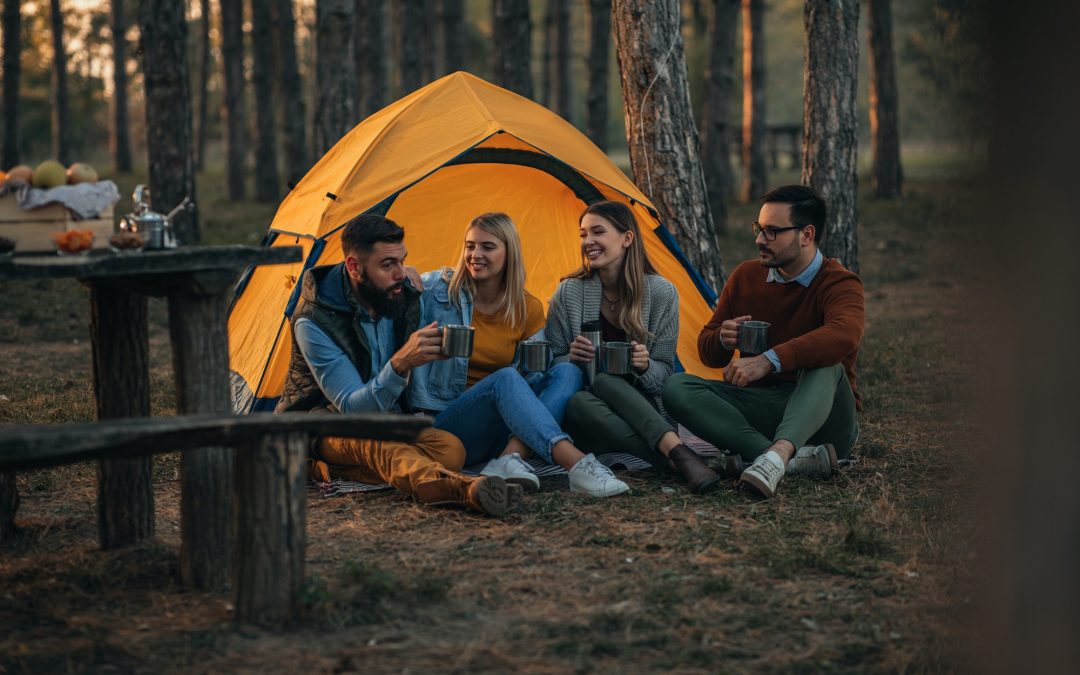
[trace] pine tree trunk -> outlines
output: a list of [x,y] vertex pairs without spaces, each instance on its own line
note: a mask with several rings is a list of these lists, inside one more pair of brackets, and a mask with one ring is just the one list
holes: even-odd
[[435,79],[438,66],[439,49],[437,43],[439,28],[437,0],[422,0],[421,4],[422,17],[421,32],[418,38],[416,47],[420,54],[421,68],[420,86],[424,86]]
[[555,15],[557,0],[546,0],[543,18],[540,95],[539,102],[550,109],[553,103],[554,53]]
[[423,27],[426,21],[424,0],[396,0],[391,4],[392,10],[394,37],[394,51],[398,69],[397,94],[398,98],[413,92],[423,84],[423,61],[424,57],[422,41],[424,37]]
[[743,201],[757,200],[767,189],[767,169],[765,156],[766,106],[764,34],[764,0],[743,0],[742,12],[743,28],[743,68],[742,165],[743,169],[742,196]]
[[125,8],[123,0],[111,0],[113,51],[114,84],[113,105],[113,156],[116,171],[126,173],[131,171],[132,167],[128,110],[127,71],[127,41],[126,37],[127,23]]
[[530,61],[531,51],[531,22],[529,14],[529,3],[525,0],[493,0],[493,16],[492,61],[495,83],[528,98],[533,98],[533,89]]
[[464,0],[440,0],[440,31],[442,51],[441,68],[440,72],[445,75],[464,69],[464,49],[465,21]]
[[356,0],[357,4],[356,59],[358,74],[361,118],[365,118],[383,108],[388,102],[388,87],[386,35],[386,8],[384,0]]
[[356,110],[357,86],[354,37],[355,33],[355,0],[316,0],[316,14],[317,94],[315,132],[315,149],[320,157],[328,150],[359,121]]
[[896,198],[902,195],[902,170],[900,156],[898,101],[892,33],[891,0],[869,0],[869,92],[870,121],[873,159],[872,181],[876,196],[884,198]]
[[21,67],[20,57],[21,51],[21,19],[20,8],[21,0],[4,0],[3,17],[3,110],[4,127],[2,155],[1,159],[4,170],[20,164],[19,141],[19,99]]
[[[276,203],[281,198],[277,160],[277,126],[275,112],[277,105],[255,105],[256,129],[255,198],[261,202]],[[269,2],[265,0],[251,0],[252,29],[251,38],[253,50],[253,82],[256,101],[269,102],[274,100],[273,64],[275,52]]]
[[54,54],[52,76],[52,152],[55,159],[66,166],[71,162],[70,123],[67,79],[66,54],[64,48],[64,24],[59,0],[50,0],[52,33]]
[[[163,213],[171,210],[189,196],[197,205],[192,137],[192,114],[187,55],[187,28],[184,0],[142,0],[139,6],[140,48],[145,86],[147,145],[149,161],[149,177],[154,209]],[[179,242],[186,245],[197,244],[200,240],[197,208],[181,211],[171,222]]]
[[245,116],[244,76],[243,5],[242,0],[220,0],[223,66],[224,102],[224,114],[226,122],[226,166],[229,199],[244,200],[245,193],[247,141]]
[[555,0],[554,33],[553,85],[552,109],[565,119],[571,121],[570,57],[570,13],[569,0]]
[[709,47],[709,55],[705,74],[702,119],[700,125],[701,151],[708,195],[715,226],[719,233],[727,230],[727,200],[733,191],[734,177],[731,164],[732,140],[731,102],[734,86],[734,55],[736,28],[740,7],[740,0],[712,0],[707,32]]
[[662,220],[678,241],[689,259],[715,289],[721,289],[725,277],[708,202],[698,150],[698,139],[691,109],[681,31],[679,0],[614,0],[613,25],[623,91],[628,145],[635,182],[655,204]]
[[587,134],[596,146],[606,152],[607,148],[608,118],[609,113],[608,98],[609,61],[611,26],[611,0],[589,0],[588,9],[589,36],[588,81],[586,100],[587,112]]
[[277,79],[282,103],[285,159],[285,178],[289,189],[296,185],[310,167],[306,134],[306,108],[299,71],[296,41],[296,27],[293,10],[293,0],[275,0],[275,40],[277,56],[275,61],[278,71]]
[[211,11],[210,0],[200,0],[201,18],[199,27],[200,35],[199,83],[198,90],[199,105],[196,129],[196,168],[199,172],[204,168],[208,118],[208,100],[211,51],[210,36]]
[[820,242],[824,255],[837,259],[850,270],[858,273],[858,242],[857,167],[858,121],[856,111],[856,100],[858,65],[858,0],[807,0],[804,9],[806,44],[804,63],[804,128],[802,182],[815,188],[827,202],[827,223]]

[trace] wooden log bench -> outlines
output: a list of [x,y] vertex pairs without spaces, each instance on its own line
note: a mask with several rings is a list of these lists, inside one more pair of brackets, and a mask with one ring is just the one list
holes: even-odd
[[[306,461],[312,438],[334,436],[407,441],[432,424],[431,418],[377,413],[351,414],[311,413],[232,415],[201,414],[164,418],[134,418],[75,424],[0,427],[0,539],[14,529],[18,498],[14,472],[92,460],[143,457],[170,451],[196,451],[207,446],[235,448],[234,517],[230,523],[235,546],[224,544],[206,562],[234,570],[235,620],[270,627],[286,624],[294,617],[303,580],[306,543]],[[209,524],[192,523],[181,530],[182,541],[192,536],[192,529]]]

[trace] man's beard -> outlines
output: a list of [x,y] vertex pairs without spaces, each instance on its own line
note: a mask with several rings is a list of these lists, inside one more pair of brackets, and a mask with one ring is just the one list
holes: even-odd
[[[760,259],[761,264],[767,268],[781,268],[793,262],[798,258],[799,252],[797,246],[793,246],[779,251],[771,248],[767,248],[771,255],[769,259]],[[759,245],[759,253],[763,250]]]
[[369,304],[379,315],[394,319],[401,318],[405,312],[405,294],[401,293],[395,297],[389,296],[395,289],[403,287],[403,283],[395,284],[386,289],[380,289],[372,285],[366,278],[357,285],[362,300]]

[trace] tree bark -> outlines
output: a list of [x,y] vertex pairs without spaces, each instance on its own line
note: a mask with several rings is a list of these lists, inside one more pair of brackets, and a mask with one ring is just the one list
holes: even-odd
[[236,459],[237,513],[236,619],[241,622],[252,623],[267,627],[277,627],[289,622],[294,616],[303,579],[306,542],[305,463],[310,437],[303,433],[268,435],[259,444],[238,450]]
[[533,88],[530,62],[531,50],[531,24],[528,0],[493,0],[493,16],[492,61],[495,83],[528,98],[533,97]]
[[0,543],[7,541],[13,536],[16,530],[15,518],[19,504],[19,498],[16,481],[16,472],[0,472]]
[[394,41],[394,52],[398,70],[397,87],[397,98],[410,94],[423,84],[423,50],[422,41],[424,37],[423,27],[426,21],[424,0],[396,0],[391,4]]
[[[139,7],[142,64],[145,86],[147,141],[149,164],[149,180],[152,191],[154,209],[167,213],[189,196],[197,205],[192,137],[192,117],[187,52],[187,26],[184,0],[142,0]],[[199,243],[201,237],[196,207],[179,213],[171,222],[179,242],[187,245]]]
[[[277,127],[275,111],[277,106],[269,104],[255,105],[256,135],[255,193],[257,202],[276,203],[281,198],[277,161]],[[273,64],[275,52],[269,2],[265,0],[251,0],[252,31],[251,36],[253,56],[253,82],[256,101],[267,102],[274,101],[274,81]]]
[[444,75],[464,69],[464,49],[465,21],[464,0],[439,0],[440,22],[440,31],[442,54],[440,66],[440,72]]
[[[421,70],[420,81],[417,88],[426,85],[435,79],[438,65],[438,56],[439,52],[438,43],[439,22],[437,0],[420,0],[422,23],[418,25],[420,30],[413,30],[412,33],[420,33],[416,36],[417,48],[420,54]],[[424,40],[429,40],[428,45],[424,44]]]
[[743,72],[742,165],[743,171],[742,198],[745,202],[755,200],[767,190],[767,169],[765,155],[766,105],[764,33],[764,0],[743,0],[742,12],[743,26]]
[[282,103],[285,159],[285,176],[289,190],[297,184],[310,167],[306,134],[306,108],[299,71],[299,63],[296,44],[296,27],[293,9],[293,0],[275,0],[275,32],[274,39],[277,46],[275,63],[278,69],[277,79]]
[[570,13],[569,0],[553,0],[554,8],[554,43],[552,83],[553,88],[551,108],[569,122],[571,119],[570,54]]
[[358,122],[356,107],[357,95],[357,84],[354,41],[356,20],[355,13],[355,0],[316,0],[316,64],[317,96],[315,122],[315,151],[320,157]]
[[247,141],[245,115],[244,77],[243,8],[242,0],[220,0],[222,42],[224,99],[224,115],[226,123],[226,164],[228,192],[230,200],[244,200],[245,193]]
[[681,31],[679,0],[614,0],[613,25],[623,92],[628,146],[635,182],[656,205],[662,220],[679,242],[690,261],[716,290],[721,289],[725,277],[710,211],[698,149],[698,139],[691,109]]
[[740,0],[712,0],[707,32],[709,44],[709,53],[705,75],[702,117],[700,125],[701,151],[709,201],[716,230],[721,233],[727,230],[727,200],[733,191],[734,177],[731,164],[732,138],[731,103],[734,85],[734,55],[736,28],[740,7]]
[[388,102],[388,85],[386,37],[386,8],[384,0],[356,0],[357,26],[355,45],[358,74],[358,85],[361,117],[365,118],[383,108]]
[[541,72],[539,102],[546,107],[551,108],[553,99],[553,63],[555,23],[555,6],[559,0],[546,0],[544,10],[542,32],[541,59]]
[[205,152],[207,135],[210,61],[211,56],[210,33],[211,11],[210,0],[200,0],[201,16],[199,27],[200,35],[199,84],[198,88],[199,96],[199,104],[196,128],[196,170],[201,171],[205,166]]
[[19,100],[21,65],[21,17],[20,10],[21,0],[4,0],[3,17],[3,111],[4,126],[2,156],[2,165],[5,170],[20,164],[19,139]]
[[[214,590],[224,588],[229,580],[233,519],[232,511],[234,463],[233,450],[223,447],[206,447],[183,453],[181,457],[181,527],[180,574],[182,583],[191,588]],[[177,396],[177,412],[181,414],[212,413],[228,414],[232,409],[228,387],[228,355],[227,316],[225,294],[229,283],[217,293],[208,295],[183,292],[171,295],[168,300],[170,331]]]
[[588,81],[586,100],[587,112],[587,134],[596,146],[606,152],[608,146],[607,142],[609,109],[608,100],[609,59],[611,27],[611,0],[589,0],[588,7],[589,36]]
[[[146,298],[105,286],[93,285],[91,289],[91,322],[96,408],[98,420],[149,416],[149,358]],[[152,457],[101,459],[98,464],[98,513],[100,541],[103,549],[112,549],[132,544],[152,537],[154,530],[154,511],[152,477]]]
[[858,65],[858,0],[807,0],[804,9],[806,44],[804,63],[804,125],[802,182],[815,188],[827,203],[827,220],[820,244],[825,255],[836,258],[851,271],[858,272],[858,249],[857,166],[858,122],[856,111],[856,100]]
[[869,90],[870,121],[873,159],[872,182],[876,195],[883,198],[896,198],[902,195],[902,169],[900,155],[898,101],[892,33],[891,0],[869,0],[869,71],[870,75]]
[[124,0],[111,0],[113,51],[114,84],[113,105],[113,155],[116,172],[129,173],[132,167],[128,110],[127,73],[127,41],[126,37],[127,23]]
[[52,75],[52,152],[55,159],[66,166],[70,163],[71,157],[70,122],[67,80],[67,61],[64,46],[64,23],[59,0],[50,0],[52,35],[54,53]]

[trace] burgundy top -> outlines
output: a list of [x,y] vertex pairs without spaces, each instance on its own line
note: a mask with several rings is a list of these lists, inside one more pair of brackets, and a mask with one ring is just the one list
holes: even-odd
[[602,339],[605,342],[627,342],[626,333],[620,328],[610,322],[601,312],[600,316]]

